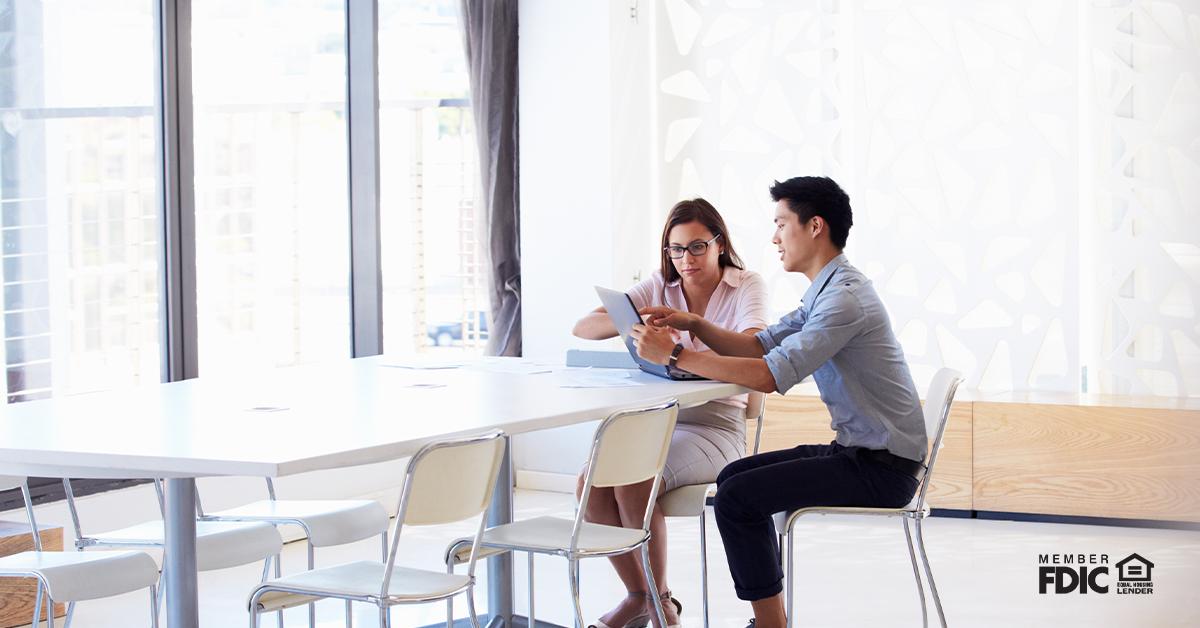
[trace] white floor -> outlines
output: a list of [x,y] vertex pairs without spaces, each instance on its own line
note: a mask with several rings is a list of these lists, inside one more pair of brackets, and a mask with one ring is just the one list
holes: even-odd
[[[1200,532],[941,518],[931,518],[925,525],[929,553],[950,626],[1049,626],[1200,626]],[[920,626],[920,611],[899,521],[822,517],[798,524],[797,626]],[[1153,562],[1154,595],[1038,595],[1038,553],[1108,553],[1111,563],[1135,552]],[[219,627],[248,625],[245,600],[261,573],[261,565],[200,574],[201,625]],[[698,518],[670,521],[670,584],[684,606],[684,626],[700,626]],[[734,596],[716,527],[709,516],[709,546],[712,626],[742,628],[749,616],[749,606]],[[79,604],[73,625],[79,628],[125,628],[149,625],[146,593]],[[570,625],[565,562],[554,557],[538,557],[535,605],[539,619]],[[469,525],[404,530],[403,564],[438,569],[446,541],[470,533]],[[591,622],[620,596],[619,584],[603,559],[583,563],[584,611]],[[574,500],[569,495],[519,490],[516,505],[518,518],[544,514],[570,515]],[[357,545],[317,550],[317,565],[378,558],[378,538]],[[393,627],[422,626],[444,620],[444,604],[394,609]],[[325,627],[343,626],[343,607],[339,601],[318,604],[318,624]],[[284,549],[284,572],[304,566],[304,545],[294,542]],[[517,610],[526,611],[525,558],[517,556]],[[378,626],[375,609],[364,606],[356,610],[355,626]],[[286,613],[286,626],[307,626],[307,612],[300,608]],[[481,563],[480,606],[486,606],[486,571]],[[277,626],[272,615],[263,626]],[[458,604],[460,618],[466,607]]]

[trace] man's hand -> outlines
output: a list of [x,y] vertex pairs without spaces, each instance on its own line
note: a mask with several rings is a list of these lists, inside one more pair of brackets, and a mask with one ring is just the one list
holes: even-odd
[[656,364],[667,365],[676,342],[669,330],[665,328],[637,324],[632,327],[630,334],[633,338],[639,356],[646,360]]
[[688,331],[695,331],[701,319],[699,315],[662,306],[650,306],[640,309],[639,314],[645,316],[648,324],[654,327],[668,327],[679,330]]

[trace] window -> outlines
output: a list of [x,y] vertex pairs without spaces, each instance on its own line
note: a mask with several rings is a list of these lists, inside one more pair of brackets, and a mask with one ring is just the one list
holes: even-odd
[[288,365],[325,358],[342,358],[350,355],[348,173],[345,106],[346,78],[345,7],[341,0],[298,0],[286,3],[238,0],[214,0],[193,4],[193,69],[199,366],[201,373]]
[[379,3],[379,54],[382,264],[385,351],[395,353],[430,350],[480,352],[486,340],[488,318],[476,197],[478,177],[476,140],[468,95],[469,84],[457,0],[384,0]]
[[[148,0],[106,4],[46,0],[12,3],[0,15],[0,30],[6,43],[0,49],[0,238],[2,242],[3,320],[6,403],[10,403],[160,381],[162,370],[159,259],[160,255],[161,211],[157,149],[154,4]],[[58,485],[58,480],[33,479],[30,486],[36,496]]]

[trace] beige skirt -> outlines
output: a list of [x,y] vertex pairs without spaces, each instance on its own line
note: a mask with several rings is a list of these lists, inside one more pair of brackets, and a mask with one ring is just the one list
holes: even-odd
[[717,475],[729,463],[744,456],[746,444],[745,409],[718,402],[709,402],[702,405],[680,411],[664,469],[661,495],[681,486],[715,482]]

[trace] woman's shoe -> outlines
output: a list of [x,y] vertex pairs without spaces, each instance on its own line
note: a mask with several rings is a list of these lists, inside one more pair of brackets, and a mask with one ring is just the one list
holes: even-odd
[[[623,628],[646,628],[649,623],[649,615],[645,614],[634,618],[625,624]],[[589,625],[589,628],[614,628],[607,625],[602,621],[598,620],[593,624]]]
[[661,600],[665,602],[668,601],[676,608],[676,617],[677,623],[673,624],[669,624],[666,628],[681,628],[681,623],[679,623],[679,619],[682,613],[683,606],[680,601],[673,597],[672,592],[668,590],[660,593],[659,595]]

